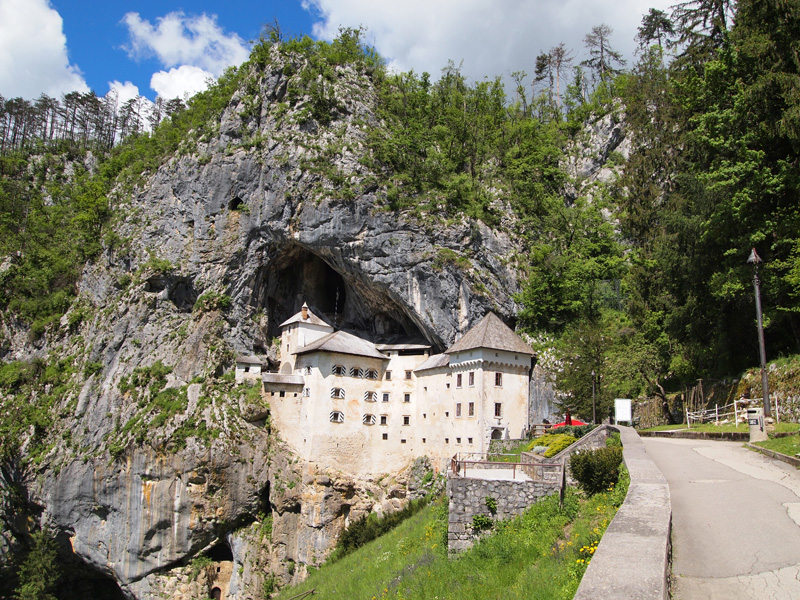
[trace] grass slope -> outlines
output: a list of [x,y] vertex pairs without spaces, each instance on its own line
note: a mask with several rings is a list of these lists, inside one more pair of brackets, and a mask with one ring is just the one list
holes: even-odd
[[316,597],[328,599],[458,599],[547,599],[572,598],[599,540],[626,494],[628,479],[625,471],[617,488],[587,499],[571,488],[567,491],[563,508],[559,508],[558,499],[553,497],[541,501],[517,518],[496,523],[494,534],[483,539],[470,550],[449,559],[446,552],[447,499],[440,500],[409,519],[387,534],[340,560],[311,573],[307,580],[298,586],[284,589],[278,598],[286,600],[314,587]]

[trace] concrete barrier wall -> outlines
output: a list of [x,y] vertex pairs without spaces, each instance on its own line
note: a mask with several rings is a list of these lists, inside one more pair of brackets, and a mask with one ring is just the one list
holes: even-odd
[[[447,493],[449,501],[448,551],[457,552],[470,548],[474,544],[475,534],[472,528],[473,516],[480,514],[500,520],[509,518],[520,514],[539,499],[560,492],[560,482],[532,481],[514,481],[492,480],[449,476],[447,482]],[[497,508],[496,515],[492,516],[486,504],[486,496],[491,496],[496,500]]]
[[647,455],[639,435],[633,428],[615,426],[620,432],[623,444],[623,457],[631,479],[626,498],[604,535],[580,584],[574,600],[596,600],[600,598],[607,600],[667,600],[669,591],[671,514],[669,487],[661,472]]

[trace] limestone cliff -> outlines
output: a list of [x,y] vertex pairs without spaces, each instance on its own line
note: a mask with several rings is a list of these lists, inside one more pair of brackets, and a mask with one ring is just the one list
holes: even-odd
[[6,316],[2,324],[6,346],[5,361],[39,361],[59,371],[27,401],[39,405],[52,403],[50,427],[31,427],[21,442],[18,456],[6,457],[0,480],[3,556],[25,543],[32,522],[52,529],[76,568],[69,570],[76,593],[134,598],[206,596],[216,577],[195,567],[201,553],[220,563],[232,563],[227,597],[248,598],[275,584],[289,581],[325,558],[343,525],[364,513],[397,508],[407,492],[405,475],[390,474],[380,482],[356,481],[341,473],[325,473],[295,460],[269,425],[265,403],[252,389],[234,386],[229,376],[236,353],[270,355],[279,324],[305,302],[340,328],[356,330],[377,340],[420,339],[441,350],[489,309],[513,321],[518,274],[515,259],[521,249],[507,227],[494,229],[462,217],[445,223],[428,215],[387,210],[384,191],[362,160],[368,127],[378,126],[369,77],[348,67],[337,68],[330,92],[335,98],[332,121],[324,126],[308,116],[309,96],[286,100],[305,58],[286,63],[275,60],[249,74],[211,131],[188,137],[177,154],[140,181],[120,183],[114,198],[113,235],[101,259],[87,267],[79,283],[79,299],[61,321],[34,340],[25,326]]

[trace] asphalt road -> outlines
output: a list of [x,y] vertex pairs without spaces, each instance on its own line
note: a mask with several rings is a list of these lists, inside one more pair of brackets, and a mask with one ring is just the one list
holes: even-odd
[[800,600],[800,471],[784,463],[770,459],[745,448],[741,443],[701,440],[644,438],[645,449],[669,482],[673,519],[672,597],[676,600],[735,600],[746,599],[769,600]]

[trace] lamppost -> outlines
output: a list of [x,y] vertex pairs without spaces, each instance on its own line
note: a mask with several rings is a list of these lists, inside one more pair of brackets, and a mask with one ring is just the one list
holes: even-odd
[[593,414],[592,423],[596,425],[597,423],[596,416],[596,412],[595,389],[595,379],[596,375],[594,370],[592,370],[592,388],[593,410]]
[[753,247],[747,262],[754,264],[754,283],[759,344],[762,385],[764,412],[764,417],[771,417],[771,412],[768,388],[768,381],[766,367],[766,359],[760,293],[760,282],[758,274],[758,264],[762,261]]

